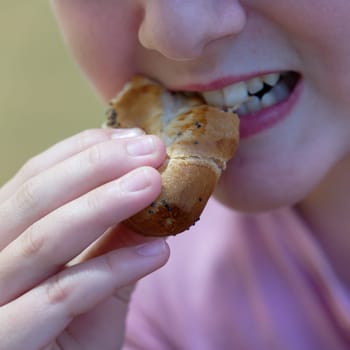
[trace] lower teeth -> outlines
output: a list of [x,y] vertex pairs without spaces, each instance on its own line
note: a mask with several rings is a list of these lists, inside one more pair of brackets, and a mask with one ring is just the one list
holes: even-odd
[[261,110],[281,102],[288,98],[296,83],[299,77],[297,73],[291,72],[282,76],[279,82],[267,92],[263,95],[258,96],[254,95],[249,98],[246,102],[242,103],[238,109],[236,109],[236,113],[241,117]]
[[283,101],[289,96],[290,90],[287,84],[282,80],[269,91],[260,98],[256,96],[250,96],[249,100],[240,105],[239,109],[237,110],[237,114],[240,116],[248,115],[246,114],[257,112],[263,109]]

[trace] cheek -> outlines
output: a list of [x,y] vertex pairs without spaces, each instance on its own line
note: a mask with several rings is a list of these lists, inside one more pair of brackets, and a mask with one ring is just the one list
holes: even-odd
[[107,1],[102,4],[98,1],[76,0],[72,1],[58,0],[53,2],[54,9],[67,44],[81,68],[87,78],[94,87],[99,95],[105,100],[109,100],[121,87],[125,82],[134,72],[134,53],[137,43],[137,30],[140,17],[140,13],[131,3],[120,1]]
[[305,121],[305,113],[290,119],[300,128],[287,125],[270,131],[270,134],[261,135],[260,141],[242,142],[236,156],[230,161],[218,184],[215,195],[220,200],[226,205],[235,209],[250,212],[256,212],[270,210],[285,206],[291,206],[303,200],[320,185],[322,181],[336,164],[350,152],[350,146],[348,141],[350,132],[350,117],[345,124],[335,122],[331,125],[327,122],[320,123],[316,126]]
[[306,68],[304,72],[308,78],[313,81],[314,85],[321,93],[344,101],[348,99],[348,90],[350,87],[350,71],[349,67],[350,47],[350,42],[348,39],[350,35],[350,23],[349,19],[350,7],[350,0],[319,0],[315,1],[309,0],[247,0],[256,11],[278,25],[281,30],[289,39],[291,46],[295,48],[298,52],[301,64]]

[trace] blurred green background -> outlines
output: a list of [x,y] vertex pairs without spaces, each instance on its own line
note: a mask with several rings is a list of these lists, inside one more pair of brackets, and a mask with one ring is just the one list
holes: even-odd
[[27,159],[45,149],[54,143],[83,129],[99,126],[104,118],[104,107],[94,94],[65,48],[57,28],[47,0],[25,1],[1,0],[0,11],[0,42],[1,46],[0,63],[0,185],[4,183]]

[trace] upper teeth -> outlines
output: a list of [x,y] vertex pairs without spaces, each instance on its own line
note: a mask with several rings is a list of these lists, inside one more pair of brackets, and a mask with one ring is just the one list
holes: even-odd
[[267,84],[271,86],[275,86],[280,78],[280,74],[276,73],[272,73],[263,76],[263,81]]
[[249,93],[254,94],[261,90],[263,88],[264,84],[263,80],[260,78],[254,78],[249,81],[248,81],[247,85],[248,91]]
[[280,79],[281,74],[277,73],[273,73],[253,78],[248,81],[233,84],[222,89],[204,92],[202,94],[208,104],[220,107],[237,108],[244,103],[249,101],[249,110],[253,111],[258,109],[258,102],[263,104],[263,106],[268,106],[277,102],[274,95],[270,93],[267,97],[263,96],[262,101],[258,101],[250,96],[257,93],[263,89],[265,83],[274,88]]

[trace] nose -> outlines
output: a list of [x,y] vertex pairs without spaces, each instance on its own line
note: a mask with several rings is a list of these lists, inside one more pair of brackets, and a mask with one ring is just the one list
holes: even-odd
[[139,29],[139,41],[145,48],[157,51],[166,57],[175,60],[192,60],[202,55],[204,49],[212,42],[230,36],[239,34],[244,28],[246,21],[246,13],[238,0],[143,0],[144,12],[144,16]]

